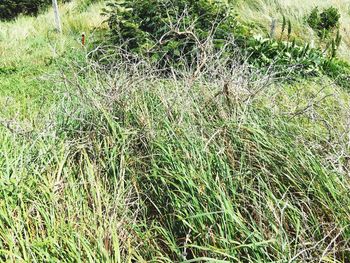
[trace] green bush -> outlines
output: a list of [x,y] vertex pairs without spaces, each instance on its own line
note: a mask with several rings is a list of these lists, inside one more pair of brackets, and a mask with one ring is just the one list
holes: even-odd
[[[37,15],[42,9],[47,7],[47,6],[51,5],[52,1],[53,0],[1,0],[0,5],[0,19],[8,20],[16,17],[20,14],[31,15]],[[70,0],[59,0],[59,2],[67,2]]]
[[127,0],[123,1],[115,0],[108,4],[109,8],[104,11],[108,18],[108,22],[111,32],[111,38],[114,44],[120,44],[129,51],[139,54],[149,56],[157,61],[171,61],[178,64],[182,58],[192,58],[198,55],[198,47],[210,36],[217,47],[223,44],[223,40],[230,38],[236,25],[236,20],[231,8],[230,1],[216,0],[217,1],[197,0]]
[[320,15],[320,20],[322,28],[326,29],[327,30],[331,30],[338,27],[339,25],[339,20],[341,16],[340,15],[338,9],[334,7],[330,7],[330,8],[324,10]]
[[338,9],[334,7],[330,7],[326,9],[324,9],[321,13],[318,8],[319,7],[315,7],[311,12],[307,18],[307,22],[311,28],[317,32],[319,36],[324,36],[322,35],[327,34],[333,31],[339,27],[339,21],[341,16]]
[[314,30],[321,39],[321,43],[324,48],[324,54],[327,50],[328,55],[332,58],[334,58],[340,45],[342,38],[339,31],[340,18],[340,14],[337,8],[333,7],[328,7],[330,8],[324,9],[321,13],[318,8],[319,7],[315,7],[311,12],[307,18],[307,22],[310,27]]
[[[133,53],[151,58],[162,66],[169,62],[173,66],[183,62],[187,65],[195,65],[200,56],[201,48],[207,44],[206,40],[210,39],[211,45],[203,47],[209,49],[213,47],[218,50],[225,46],[224,55],[231,56],[238,51],[246,55],[250,64],[258,68],[267,68],[272,64],[276,65],[281,71],[292,66],[297,66],[300,70],[294,72],[303,74],[303,76],[318,73],[322,58],[322,53],[303,44],[298,45],[294,42],[286,42],[266,38],[258,38],[251,33],[249,28],[237,22],[233,9],[233,4],[227,1],[181,0],[176,1],[166,0],[127,0],[123,1],[115,0],[108,4],[109,8],[104,12],[107,16],[110,29],[110,38],[113,43],[121,46]],[[288,39],[290,38],[292,27],[290,22],[284,19],[287,29]]]
[[21,14],[36,15],[39,11],[42,8],[49,5],[51,2],[51,0],[2,0],[0,4],[0,19],[11,19]]
[[315,30],[318,30],[318,28],[320,25],[320,18],[319,11],[318,7],[314,7],[310,13],[307,18],[307,22],[310,27]]

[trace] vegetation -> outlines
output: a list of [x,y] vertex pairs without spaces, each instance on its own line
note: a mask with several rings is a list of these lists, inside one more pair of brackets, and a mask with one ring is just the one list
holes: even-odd
[[[268,0],[231,3],[233,9],[223,8],[225,2],[217,1],[212,7],[207,0],[200,6],[197,1],[178,1],[181,8],[170,6],[170,10],[190,13],[177,21],[157,5],[160,1],[138,1],[138,5],[132,6],[134,1],[109,6],[109,27],[100,14],[105,3],[80,0],[60,5],[64,32],[58,35],[54,30],[52,10],[37,17],[19,17],[14,21],[0,22],[0,260],[6,262],[312,262],[349,262],[350,219],[349,176],[349,128],[350,96],[345,84],[350,71],[346,57],[339,51],[336,57],[324,51],[321,42],[314,46],[306,43],[298,30],[299,24],[286,14],[275,39],[264,38],[264,22],[257,26],[256,20],[244,17],[247,6],[261,16],[263,6],[272,3]],[[165,44],[154,48],[159,38],[177,25],[182,30],[192,30],[187,36],[167,35]],[[137,15],[147,11],[160,17],[152,16],[153,31],[146,31],[147,23],[140,20]],[[208,33],[208,23],[219,16],[223,32]],[[158,53],[167,53],[176,65],[159,63]],[[101,38],[112,37],[113,49],[101,46]],[[232,26],[237,38],[229,39],[225,30]],[[87,45],[82,48],[80,40],[81,32],[86,32]],[[162,24],[164,20],[174,23],[174,27],[160,28]],[[189,48],[190,53],[175,53],[178,47]],[[312,9],[301,12],[303,20]],[[227,12],[234,12],[237,16],[226,18]],[[339,47],[344,49],[347,42],[345,37]],[[118,41],[129,40],[123,47]],[[205,8],[205,17],[198,8]],[[145,32],[154,32],[154,38]],[[162,65],[168,67],[165,75]]]
[[15,17],[19,15],[19,14],[36,15],[43,7],[47,7],[51,2],[50,0],[3,0],[0,4],[0,19],[10,19]]
[[[245,24],[239,23],[234,14],[234,5],[229,1],[190,1],[186,0],[173,2],[168,0],[160,1],[145,0],[139,1],[120,1],[116,0],[108,3],[109,8],[105,10],[110,31],[110,41],[132,53],[142,57],[147,57],[159,64],[161,68],[179,66],[186,66],[197,63],[197,71],[202,70],[208,57],[206,53],[210,49],[218,50],[225,48],[225,56],[233,56],[237,51],[245,54],[249,63],[260,69],[270,69],[272,64],[276,70],[281,75],[292,77],[304,77],[325,74],[335,80],[339,84],[349,88],[347,80],[350,75],[347,70],[339,70],[334,61],[342,39],[338,30],[334,38],[330,35],[339,25],[340,15],[337,8],[331,7],[320,13],[317,7],[313,9],[307,20],[310,26],[322,36],[325,42],[325,46],[313,47],[309,44],[291,37],[292,31],[292,23],[283,16],[281,34],[279,39],[273,39],[256,36]],[[295,70],[289,70],[292,66]]]
[[232,12],[231,5],[225,1],[218,1],[210,2],[202,0],[197,1],[187,0],[172,1],[168,0],[161,1],[145,0],[137,0],[135,1],[113,1],[108,4],[109,9],[105,9],[105,13],[108,17],[108,21],[112,42],[121,45],[130,51],[143,56],[150,56],[153,60],[163,62],[170,61],[171,64],[184,62],[180,60],[193,61],[198,53],[198,47],[202,44],[209,38],[213,38],[216,49],[225,45],[225,40],[229,39],[235,27],[235,17]]
[[328,33],[334,29],[339,27],[339,20],[341,16],[337,8],[333,7],[330,7],[326,9],[322,12],[320,13],[317,6],[311,12],[307,20],[308,23],[311,28],[318,32],[319,35],[323,35]]

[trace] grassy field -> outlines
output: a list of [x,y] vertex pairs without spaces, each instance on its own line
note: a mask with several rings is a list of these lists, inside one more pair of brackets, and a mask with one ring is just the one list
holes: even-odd
[[[227,70],[219,59],[208,61],[209,71],[193,80],[190,72],[176,72],[173,78],[164,78],[150,65],[145,62],[136,65],[118,61],[108,70],[87,57],[87,50],[80,45],[81,32],[86,32],[88,42],[94,41],[95,29],[106,26],[100,13],[104,3],[85,5],[83,0],[62,5],[63,34],[57,34],[53,29],[52,12],[41,14],[38,18],[21,17],[11,22],[0,22],[0,260],[6,262],[322,262],[350,262],[350,183],[349,134],[350,97],[348,92],[324,77],[288,83],[274,79],[273,72],[262,75],[239,64]],[[241,18],[266,26],[279,1],[241,1]],[[299,1],[283,1],[282,7],[297,21],[297,34],[306,38],[308,30],[302,23],[302,15],[318,0],[302,6]],[[349,49],[346,40],[342,47],[343,58]],[[342,8],[344,22],[349,18],[346,9]],[[346,1],[333,1],[332,5],[343,6]]]

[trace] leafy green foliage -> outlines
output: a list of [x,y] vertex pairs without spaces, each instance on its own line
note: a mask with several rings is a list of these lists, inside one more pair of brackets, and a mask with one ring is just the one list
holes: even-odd
[[[0,4],[0,19],[10,19],[14,18],[20,14],[33,15],[37,15],[41,9],[42,9],[50,5],[53,2],[50,0],[2,0]],[[70,0],[63,0],[60,2],[67,2]]]
[[339,27],[339,21],[341,16],[338,9],[334,7],[330,7],[320,12],[317,6],[311,12],[307,18],[307,22],[312,29],[316,31],[319,36],[323,36],[326,34],[328,34]]
[[10,19],[15,17],[19,14],[23,13],[24,14],[34,15],[38,13],[41,8],[50,4],[52,2],[49,0],[2,0],[0,4],[0,18],[5,19]]
[[307,22],[310,27],[315,30],[320,26],[320,20],[319,9],[320,8],[316,7],[312,9],[312,10],[307,18]]
[[338,33],[334,40],[333,38],[328,47],[328,54],[316,48],[311,48],[309,44],[296,43],[296,41],[283,41],[260,37],[251,38],[240,43],[245,50],[249,63],[259,69],[269,68],[272,64],[279,75],[288,75],[289,77],[296,78],[314,76],[325,75],[334,80],[336,84],[345,88],[350,89],[350,65],[346,61],[336,58],[336,52],[340,43],[341,38]]
[[246,48],[245,49],[248,56],[249,54],[248,60],[258,68],[265,68],[274,65],[276,69],[282,70],[287,68],[289,66],[298,68],[293,75],[305,76],[318,74],[324,59],[321,52],[316,49],[310,48],[309,44],[303,45],[298,44],[294,41],[291,42],[287,41],[277,41],[272,39],[260,37],[248,39]]
[[279,39],[268,38],[260,35],[256,36],[251,34],[236,34],[241,32],[235,31],[235,44],[242,50],[249,63],[257,68],[261,69],[268,68],[272,66],[278,71],[280,75],[286,75],[296,77],[302,77],[319,75],[322,71],[322,65],[327,58],[320,49],[313,48],[307,43],[293,39],[292,41],[292,25],[289,19],[283,16],[281,34]]
[[339,22],[340,16],[338,9],[334,7],[330,7],[330,8],[324,10],[320,15],[320,23],[321,27],[327,30],[331,30],[339,26]]
[[219,46],[223,44],[222,40],[227,39],[230,37],[236,25],[235,17],[232,13],[231,5],[227,1],[185,0],[174,1],[168,0],[116,0],[108,4],[109,8],[104,11],[108,18],[108,22],[111,32],[111,38],[113,42],[124,46],[128,50],[140,54],[150,56],[156,60],[169,60],[176,63],[181,59],[185,57],[195,57],[198,50],[198,46],[209,37],[213,37],[215,45]]
[[319,7],[315,7],[311,12],[307,18],[307,22],[310,27],[315,31],[320,38],[325,47],[325,51],[327,51],[330,57],[334,58],[340,45],[342,38],[339,31],[339,26],[340,14],[337,8],[333,7],[328,7],[330,8],[324,9],[321,13],[318,8]]

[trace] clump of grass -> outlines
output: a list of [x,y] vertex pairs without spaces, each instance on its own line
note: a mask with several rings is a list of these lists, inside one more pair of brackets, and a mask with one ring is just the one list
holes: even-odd
[[[229,70],[222,66],[227,63],[217,58],[208,62],[208,70],[193,80],[193,72],[174,72],[173,79],[161,78],[156,70],[145,62],[140,62],[139,66],[120,63],[111,68],[107,76],[99,65],[92,65],[84,70],[85,74],[70,79],[68,87],[71,95],[69,101],[74,102],[65,121],[60,124],[61,133],[71,139],[85,138],[92,158],[104,164],[102,170],[105,174],[118,174],[121,162],[127,166],[125,177],[135,185],[141,202],[141,224],[133,226],[135,233],[142,241],[138,249],[139,260],[158,260],[163,262],[242,261],[249,262],[333,260],[345,263],[349,258],[349,199],[345,196],[350,182],[329,156],[340,156],[340,149],[326,148],[328,136],[327,130],[322,123],[328,119],[316,106],[326,102],[331,95],[315,100],[311,106],[298,104],[298,109],[283,113],[266,104],[266,99],[277,98],[282,94],[270,82],[271,76],[262,77],[248,68],[236,65]],[[314,120],[308,115],[310,109],[326,119]],[[92,75],[99,77],[88,83]],[[345,170],[348,164],[341,163]]]
[[127,210],[136,205],[137,200],[132,196],[130,185],[125,185],[122,177],[108,178],[100,174],[93,161],[83,149],[79,157],[73,158],[72,146],[46,137],[36,137],[31,140],[12,135],[1,129],[0,160],[1,187],[0,220],[1,231],[0,244],[1,248],[0,257],[2,261],[22,262],[37,261],[104,261],[108,258],[112,258],[118,263],[123,255],[123,247],[127,244],[130,237],[128,225],[133,223],[137,210]]

